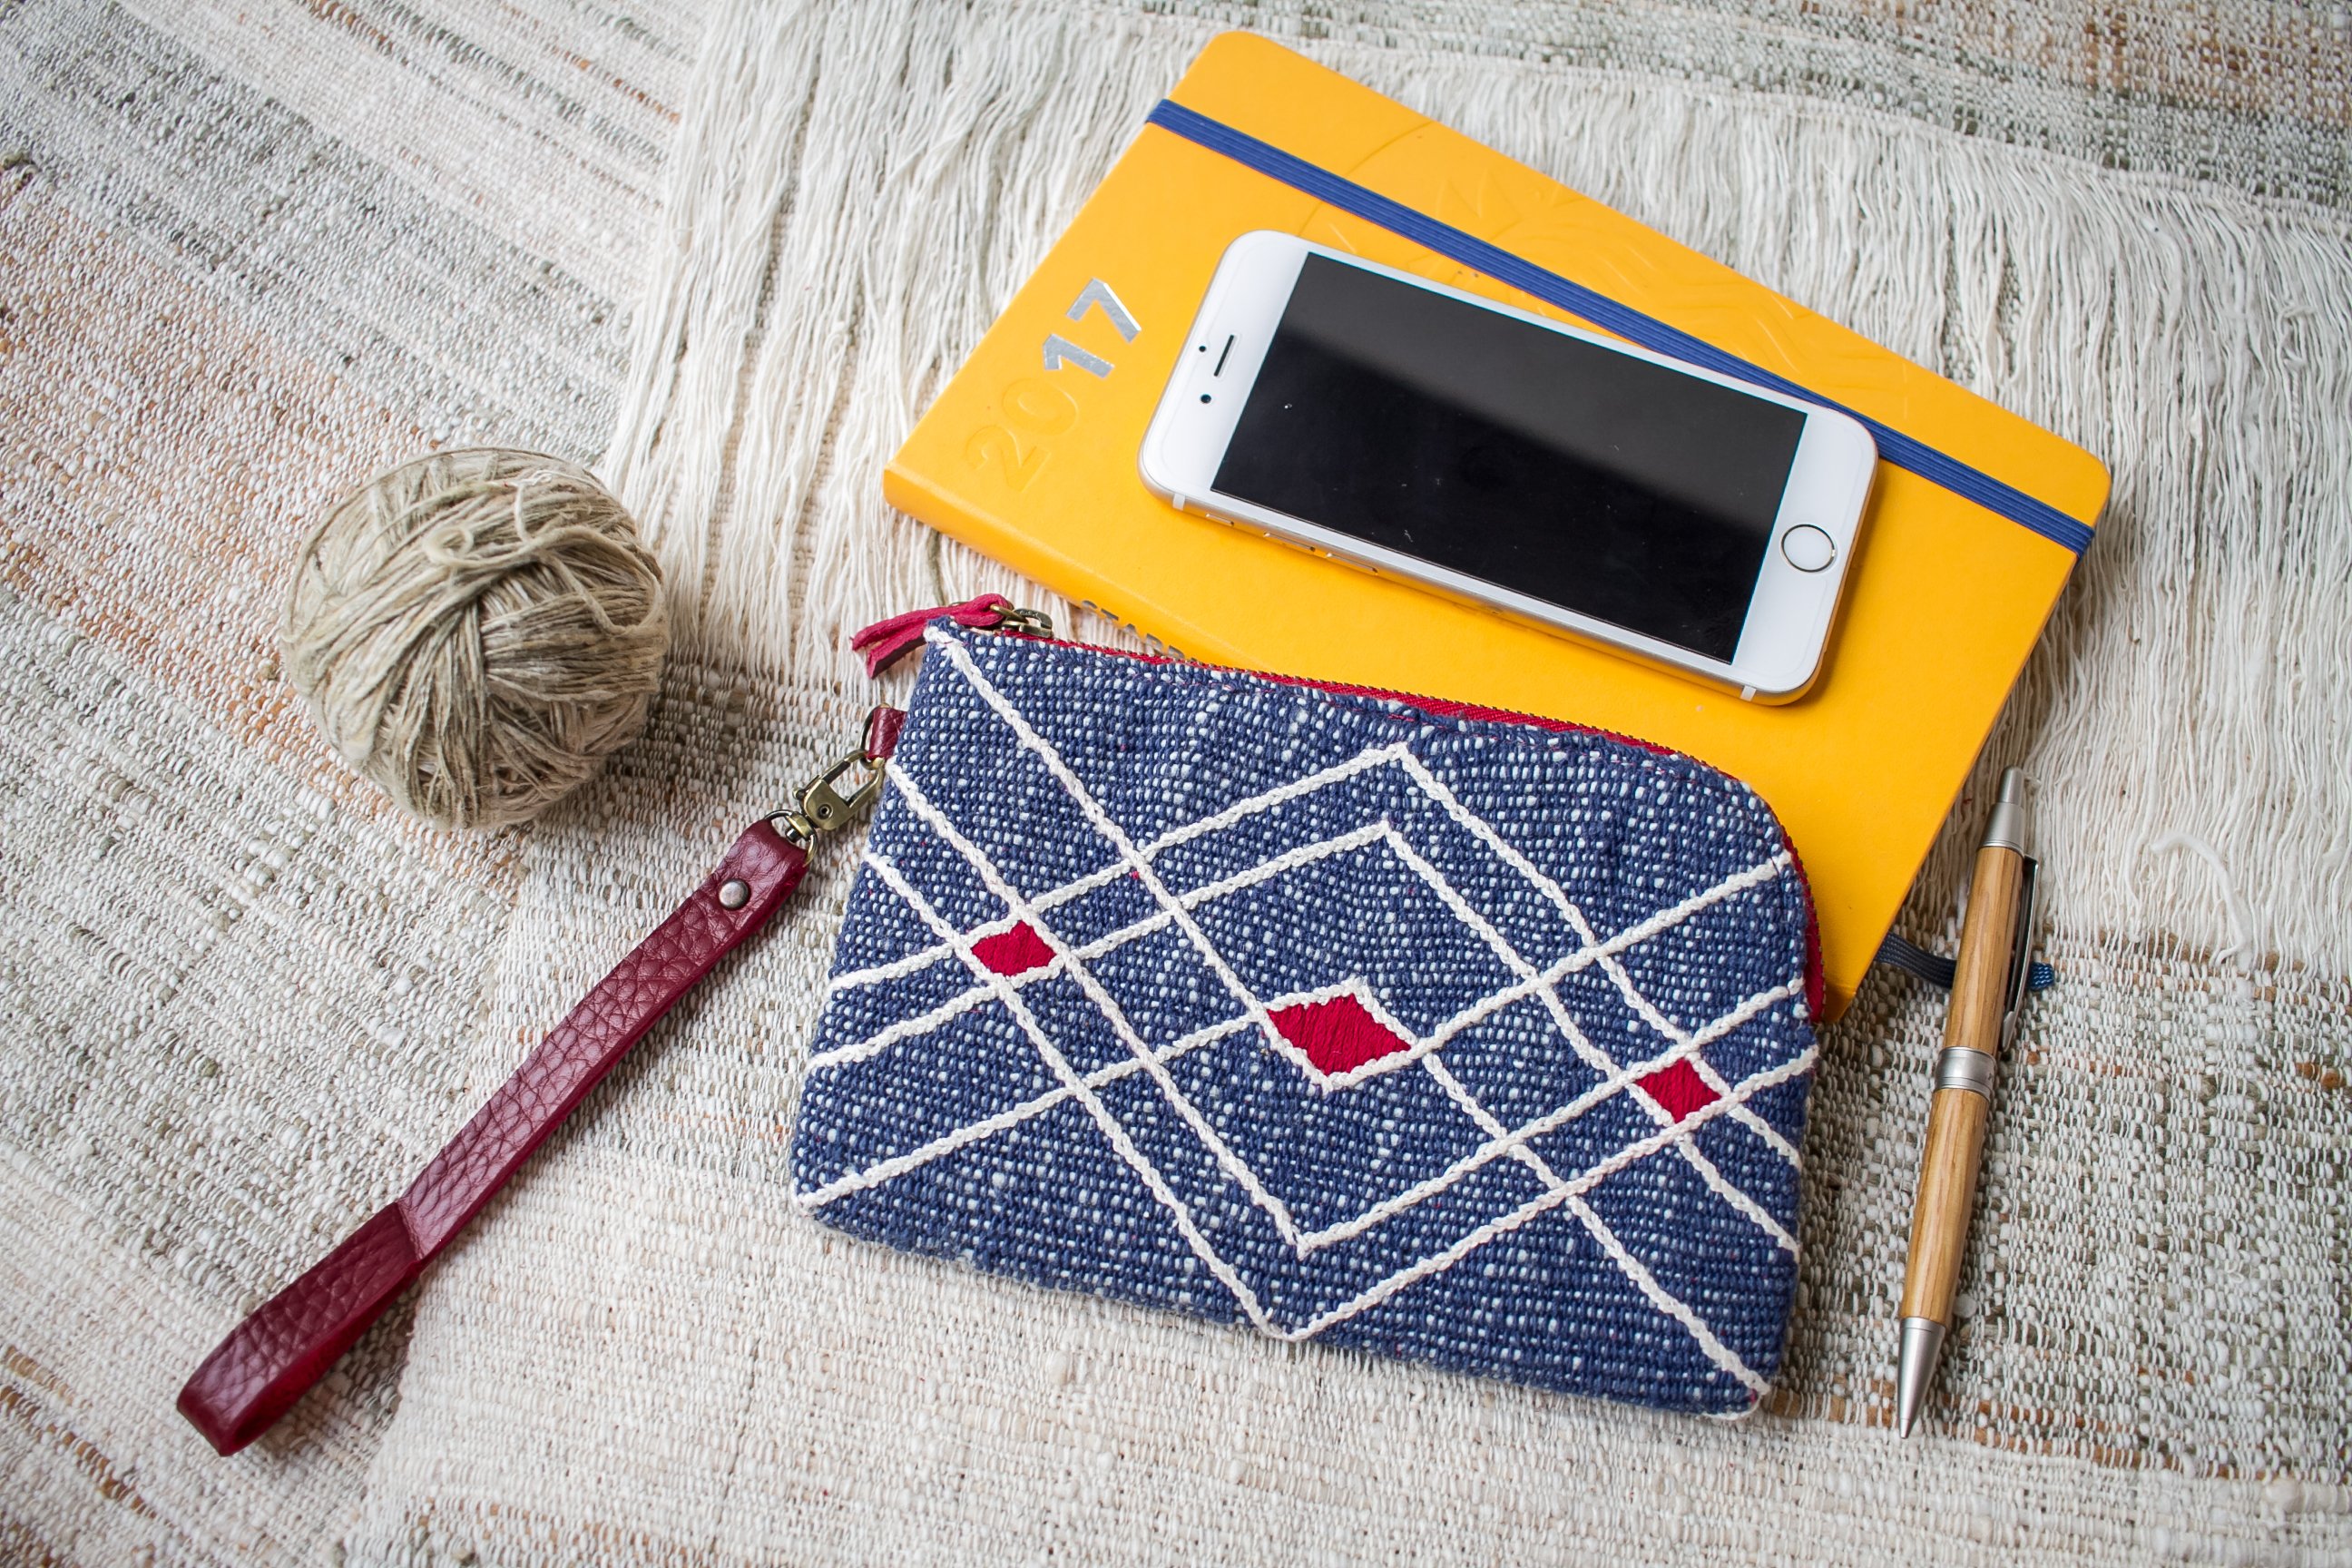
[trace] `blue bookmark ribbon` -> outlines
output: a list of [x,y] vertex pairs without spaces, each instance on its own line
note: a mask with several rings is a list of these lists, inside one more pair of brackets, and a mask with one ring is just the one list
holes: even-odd
[[2094,531],[2077,519],[1910,436],[1517,256],[1172,100],[1162,100],[1147,117],[1150,122],[1562,310],[1643,348],[1782,394],[1845,413],[1868,427],[1884,458],[2079,554],[2090,542]]

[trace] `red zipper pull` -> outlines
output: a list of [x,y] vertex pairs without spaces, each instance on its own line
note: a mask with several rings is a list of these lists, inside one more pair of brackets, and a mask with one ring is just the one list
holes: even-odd
[[908,611],[862,628],[850,637],[850,648],[864,654],[869,676],[878,675],[921,644],[924,626],[942,616],[971,629],[1004,631],[1015,635],[1053,637],[1053,623],[1044,613],[1016,607],[1000,595],[989,595],[957,605]]

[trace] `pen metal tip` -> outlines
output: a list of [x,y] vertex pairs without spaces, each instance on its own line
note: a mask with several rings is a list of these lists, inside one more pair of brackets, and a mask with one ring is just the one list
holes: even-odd
[[1947,1325],[1924,1318],[1902,1319],[1896,1385],[1896,1426],[1898,1437],[1907,1437],[1926,1400],[1948,1331]]

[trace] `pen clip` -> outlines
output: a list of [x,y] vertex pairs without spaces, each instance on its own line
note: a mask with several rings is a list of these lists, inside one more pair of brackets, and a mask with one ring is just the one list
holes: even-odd
[[2034,921],[2038,907],[2038,860],[2032,857],[2022,857],[2022,874],[2018,899],[2018,917],[2012,932],[2012,943],[2000,1047],[2000,1054],[2006,1058],[2014,1044],[2021,1005],[2030,977]]

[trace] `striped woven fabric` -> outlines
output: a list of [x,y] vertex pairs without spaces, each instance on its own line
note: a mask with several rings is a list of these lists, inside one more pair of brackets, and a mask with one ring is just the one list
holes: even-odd
[[[370,1563],[2342,1563],[2352,1551],[2352,822],[2346,584],[2352,574],[2352,11],[2340,0],[2125,7],[2105,0],[29,0],[0,5],[0,1562]],[[388,1197],[740,826],[833,752],[875,697],[841,630],[910,605],[1003,592],[1108,642],[1119,632],[887,511],[874,476],[1208,36],[1256,26],[2083,443],[2113,467],[2116,500],[1900,928],[1948,952],[1985,786],[2011,762],[2042,781],[2052,988],[2001,1079],[1957,1332],[1923,1436],[1890,1440],[1891,1329],[1941,994],[1882,974],[1818,1040],[1786,1355],[1753,1420],[1683,1421],[990,1278],[855,1242],[792,1211],[787,1137],[857,846],[829,845],[795,910],[648,1042],[427,1282],[255,1451],[223,1464],[171,1407],[188,1369],[242,1315]],[[347,773],[301,720],[274,655],[288,562],[317,509],[379,466],[429,447],[483,440],[594,461],[655,538],[684,629],[647,733],[578,797],[530,828],[465,839],[416,828]]]

